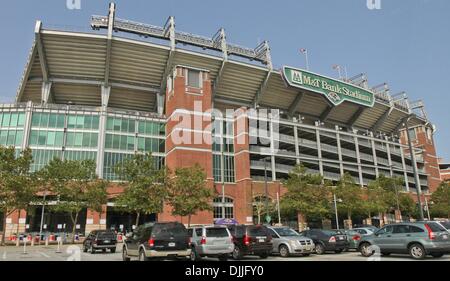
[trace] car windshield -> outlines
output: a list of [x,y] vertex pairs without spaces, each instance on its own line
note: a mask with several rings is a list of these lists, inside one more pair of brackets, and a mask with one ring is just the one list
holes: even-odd
[[450,222],[441,222],[442,225],[448,230],[450,230]]
[[279,235],[283,237],[294,236],[300,236],[300,234],[299,234],[293,230],[289,228],[274,228],[274,229]]
[[97,239],[111,239],[115,238],[115,234],[112,232],[99,232],[97,237],[99,238]]
[[228,232],[226,228],[207,228],[206,231],[206,236],[209,237],[219,237],[217,238],[229,237]]
[[435,232],[439,232],[446,231],[446,229],[437,223],[431,222],[433,223],[427,223],[428,227],[432,230],[431,231]]
[[267,233],[264,227],[259,226],[255,226],[253,227],[249,227],[248,232],[249,235],[254,236],[267,236]]

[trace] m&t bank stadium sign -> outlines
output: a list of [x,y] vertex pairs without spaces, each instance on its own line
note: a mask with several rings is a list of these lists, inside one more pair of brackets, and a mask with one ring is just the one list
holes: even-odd
[[333,105],[337,106],[346,101],[369,107],[373,107],[375,102],[375,98],[373,93],[362,88],[337,80],[318,75],[307,71],[288,67],[283,67],[283,77],[289,86],[306,90],[324,95]]

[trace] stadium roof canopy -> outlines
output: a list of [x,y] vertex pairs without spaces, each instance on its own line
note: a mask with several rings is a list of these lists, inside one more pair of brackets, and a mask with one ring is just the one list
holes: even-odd
[[[101,85],[111,86],[111,94],[108,107],[139,111],[156,111],[157,95],[165,92],[164,81],[174,66],[181,65],[208,70],[214,83],[214,101],[216,105],[225,105],[274,108],[279,109],[293,116],[301,115],[346,126],[367,129],[374,132],[395,133],[401,128],[403,121],[409,118],[409,125],[429,124],[424,113],[422,102],[409,103],[405,94],[392,97],[386,84],[369,89],[376,95],[375,105],[371,108],[348,102],[334,107],[322,96],[312,92],[287,87],[280,70],[273,69],[269,45],[265,42],[254,49],[227,44],[223,28],[211,39],[175,30],[174,18],[170,18],[164,27],[153,26],[115,18],[115,5],[111,4],[109,16],[93,16],[91,24],[94,30],[87,32],[76,32],[46,28],[38,21],[36,25],[35,38],[17,95],[16,102],[28,102],[41,103],[42,82],[52,83],[52,88],[50,101],[57,104],[70,104],[90,106],[101,106]],[[359,75],[346,81],[368,89],[365,75]],[[108,29],[106,33],[98,29]]]

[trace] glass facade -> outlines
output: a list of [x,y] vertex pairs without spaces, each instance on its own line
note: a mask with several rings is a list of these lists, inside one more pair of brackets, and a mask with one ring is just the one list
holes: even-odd
[[125,160],[130,158],[136,153],[151,153],[157,163],[154,164],[160,167],[164,161],[165,145],[165,124],[161,122],[142,120],[138,120],[122,117],[108,117],[106,124],[105,147],[103,175],[105,179],[112,180],[120,180],[119,176],[115,173],[116,166]]
[[1,113],[0,111],[0,145],[3,146],[21,148],[23,143],[24,128],[25,120],[25,113],[21,112],[7,113],[9,112]]
[[[213,173],[215,182],[219,182],[234,183],[235,181],[234,137],[234,121],[224,121],[217,119],[213,121],[213,128],[212,132],[213,136]],[[224,179],[222,179],[222,162],[224,166]]]

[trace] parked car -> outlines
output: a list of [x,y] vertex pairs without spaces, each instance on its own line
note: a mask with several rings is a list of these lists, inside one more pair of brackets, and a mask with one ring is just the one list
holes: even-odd
[[272,238],[268,230],[265,226],[259,225],[232,225],[228,227],[233,238],[234,244],[235,246],[233,251],[232,256],[235,260],[240,260],[243,256],[248,255],[254,255],[258,256],[263,259],[266,259],[272,252],[273,245],[272,242]]
[[416,223],[401,223],[388,225],[384,227],[371,236],[363,237],[359,245],[359,249],[362,255],[366,257],[372,256],[376,251],[373,246],[378,247],[381,255],[390,255],[391,253],[408,254],[415,259],[422,259],[429,255],[438,258],[446,254],[450,253],[450,236],[446,229],[436,222],[418,222]]
[[288,257],[292,255],[300,254],[304,256],[308,256],[314,252],[315,245],[312,239],[302,236],[298,233],[292,229],[287,227],[268,227],[269,233],[271,234],[273,246],[272,253],[279,254],[283,257]]
[[339,231],[327,230],[314,229],[310,230],[307,230],[299,234],[307,237],[312,239],[315,245],[315,250],[316,254],[321,255],[326,252],[330,252],[340,253],[349,247],[349,244],[347,240],[347,236],[343,233]]
[[234,248],[234,243],[233,238],[231,234],[227,228],[223,226],[201,226],[199,227],[195,227],[188,229],[189,236],[191,237],[191,245],[192,249],[191,254],[191,261],[197,261],[204,257],[217,257],[221,261],[226,261],[233,252]]
[[342,232],[347,236],[348,246],[344,251],[351,250],[358,250],[359,243],[361,239],[362,235],[358,232],[355,230],[339,230]]
[[128,261],[133,257],[138,257],[140,261],[145,261],[151,258],[177,258],[179,257],[186,258],[190,257],[191,253],[190,238],[186,229],[183,224],[176,222],[169,222],[167,223],[151,223],[140,226],[133,232],[127,236],[123,248],[122,256],[124,261]]
[[108,230],[95,230],[90,233],[85,239],[83,243],[83,251],[86,252],[90,251],[93,255],[97,250],[101,250],[105,253],[108,248],[111,253],[115,253],[117,245],[117,238],[115,232]]
[[359,228],[353,228],[353,230],[357,232],[362,236],[367,236],[372,235],[377,231],[380,229],[373,227],[361,227]]
[[446,230],[450,232],[450,221],[439,221],[439,222]]

